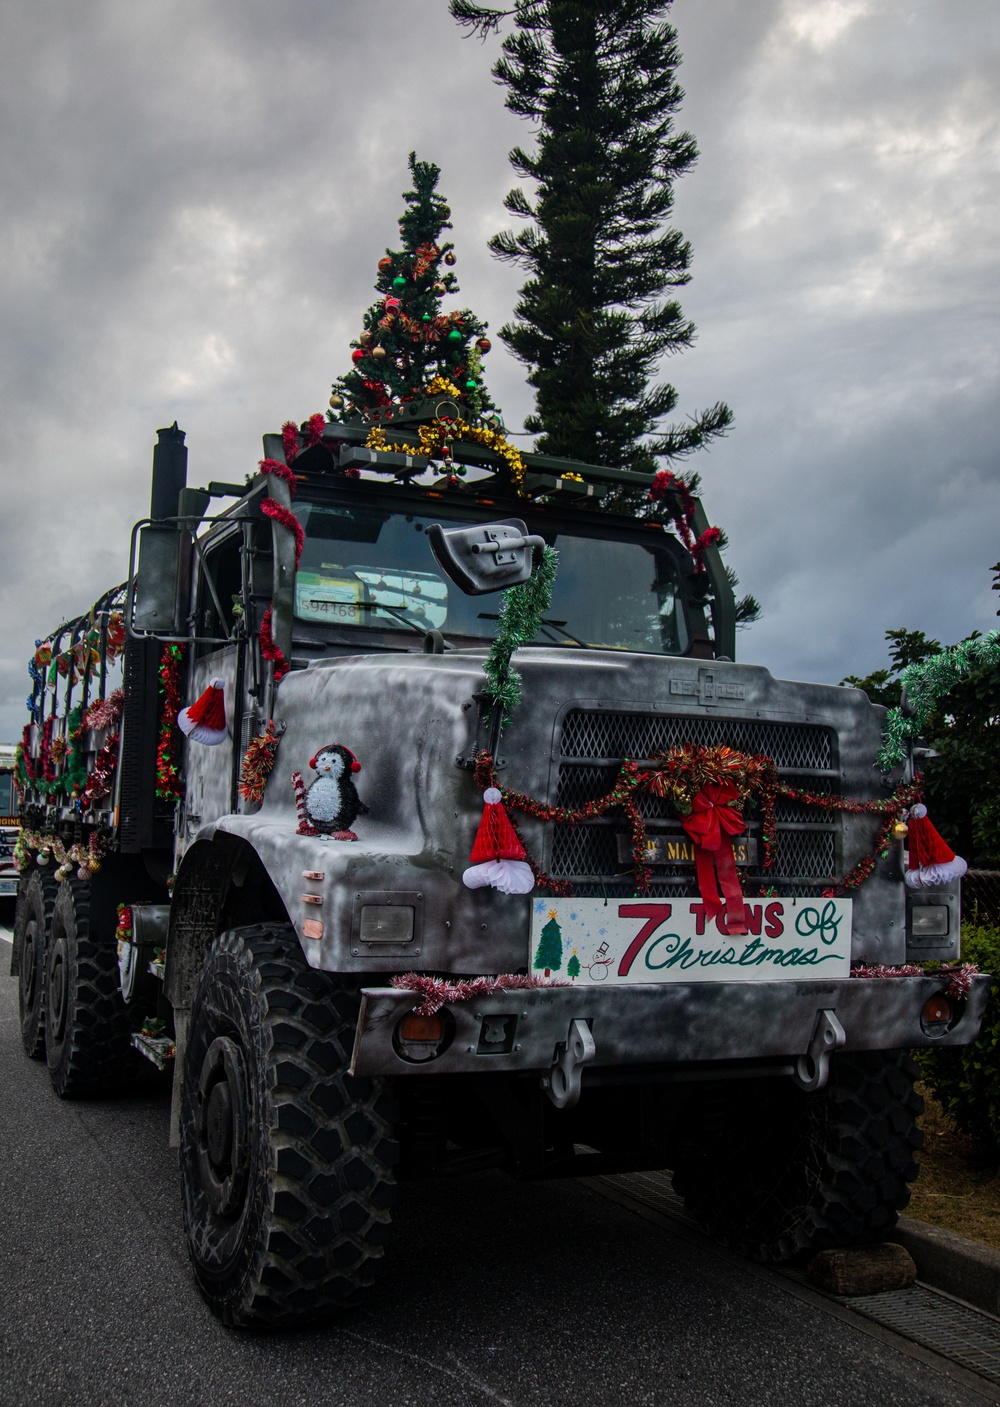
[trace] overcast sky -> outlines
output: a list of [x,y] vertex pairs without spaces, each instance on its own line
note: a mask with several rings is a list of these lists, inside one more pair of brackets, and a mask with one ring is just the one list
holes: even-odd
[[[488,257],[486,238],[509,221],[500,203],[512,180],[506,152],[531,137],[489,77],[496,46],[462,37],[440,0],[7,0],[0,60],[3,119],[0,294],[0,448],[4,479],[0,739],[19,734],[32,643],[125,574],[129,525],[148,510],[150,452],[157,428],[177,420],[188,436],[191,483],[243,477],[259,458],[261,433],[323,408],[370,300],[377,257],[394,242],[409,149],[439,164],[452,211],[462,298],[497,329],[512,310],[520,275]],[[997,623],[988,567],[1000,557],[998,435],[998,119],[1000,6],[989,0],[677,0],[671,9],[684,56],[682,125],[694,132],[703,155],[677,189],[676,223],[694,245],[694,278],[681,301],[700,329],[697,347],[667,365],[684,414],[725,398],[737,417],[728,440],[695,458],[710,519],[728,530],[731,562],[764,608],[763,622],[740,634],[740,657],[784,676],[832,682],[883,664],[886,627],[920,628],[948,643]],[[485,369],[512,430],[531,406],[522,368],[496,343]]]

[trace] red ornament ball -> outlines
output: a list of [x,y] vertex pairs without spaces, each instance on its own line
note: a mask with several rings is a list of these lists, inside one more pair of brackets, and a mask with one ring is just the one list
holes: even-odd
[[476,345],[481,354],[487,354],[491,349],[492,344],[489,338],[483,337],[478,339]]
[[352,353],[352,362],[359,363],[364,360],[366,354],[363,349],[357,348]]
[[399,298],[390,296],[385,299],[384,305],[388,313],[398,311],[403,304]]
[[378,269],[382,272],[387,272],[393,268],[393,261],[391,257],[385,256],[378,261]]

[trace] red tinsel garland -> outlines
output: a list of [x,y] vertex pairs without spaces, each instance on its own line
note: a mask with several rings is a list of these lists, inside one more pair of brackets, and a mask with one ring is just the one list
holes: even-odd
[[274,663],[274,683],[279,683],[290,672],[290,664],[273,638],[272,623],[273,607],[269,605],[261,622],[259,633],[259,640],[262,656],[267,661]]
[[391,983],[392,987],[421,993],[423,1000],[414,1010],[416,1014],[426,1016],[434,1015],[445,1003],[465,1001],[503,991],[569,986],[567,981],[522,974],[504,974],[451,981],[414,973],[393,976]]
[[164,698],[161,715],[156,763],[156,795],[162,799],[176,802],[182,795],[183,787],[178,766],[174,756],[174,747],[177,736],[176,723],[181,704],[180,685],[180,667],[184,654],[184,646],[179,644],[164,645],[159,670],[160,688]]
[[980,970],[975,963],[953,964],[944,963],[925,966],[918,966],[911,964],[870,966],[862,964],[851,967],[851,977],[866,979],[883,979],[907,976],[936,976],[948,979],[947,994],[956,1000],[963,1000],[968,997],[971,986],[971,977],[978,974]]
[[80,799],[84,809],[92,808],[97,802],[105,798],[111,791],[119,754],[120,736],[119,732],[112,732],[96,757],[94,767],[89,774]]
[[261,510],[267,516],[292,532],[295,542],[295,562],[297,570],[304,545],[304,531],[299,521],[292,511],[269,497],[261,502]]
[[706,549],[719,543],[723,535],[718,527],[709,527],[699,536],[695,535],[693,523],[697,504],[686,482],[670,470],[661,470],[656,473],[648,494],[649,501],[660,502],[670,494],[676,496],[679,506],[671,515],[682,541],[694,559],[697,573],[703,570],[703,559]]
[[35,761],[31,755],[30,745],[31,723],[23,725],[20,759],[26,780],[30,782],[36,780],[37,770],[35,766]]
[[[807,792],[779,781],[772,760],[764,755],[745,755],[725,747],[703,748],[688,744],[655,758],[655,767],[641,772],[636,762],[625,759],[614,787],[604,795],[575,808],[552,806],[499,785],[491,756],[483,752],[477,756],[474,778],[481,791],[490,786],[498,787],[507,810],[515,809],[542,821],[572,825],[597,818],[620,806],[629,824],[636,895],[648,895],[652,870],[646,858],[647,829],[634,799],[640,789],[671,798],[683,815],[686,800],[708,781],[725,777],[733,781],[743,796],[756,795],[761,805],[764,847],[761,869],[772,867],[776,840],[775,805],[778,796],[826,809],[885,817],[872,849],[838,884],[823,891],[823,897],[835,897],[860,886],[888,851],[892,830],[903,810],[919,799],[921,778],[899,785],[891,796],[882,800],[863,801]],[[553,879],[539,869],[525,845],[526,857],[538,885],[554,894],[570,897],[574,891],[570,882]],[[516,832],[514,816],[508,816]]]
[[289,485],[290,493],[294,495],[297,485],[297,477],[292,469],[288,465],[277,460],[267,458],[259,461],[259,471],[265,475],[273,475],[285,481]]
[[57,776],[52,756],[51,747],[52,733],[56,715],[52,714],[43,724],[38,761],[43,780],[47,782],[54,782]]
[[299,431],[297,426],[292,420],[283,424],[281,433],[283,448],[287,464],[291,467],[298,455],[298,441]]

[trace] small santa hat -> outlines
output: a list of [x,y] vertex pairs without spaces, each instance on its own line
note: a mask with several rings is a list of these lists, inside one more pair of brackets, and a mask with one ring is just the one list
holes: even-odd
[[177,722],[181,731],[193,741],[209,745],[221,744],[228,736],[225,712],[225,703],[222,678],[213,678],[205,691],[193,704],[179,712]]
[[940,887],[959,879],[967,872],[967,861],[954,853],[928,818],[926,805],[918,803],[910,809],[907,823],[908,841],[908,869],[903,878],[908,887],[915,889]]
[[505,893],[529,893],[534,886],[534,876],[526,860],[526,853],[503,807],[500,789],[490,786],[483,792],[484,810],[470,857],[471,865],[463,874],[463,882],[468,888],[491,887]]

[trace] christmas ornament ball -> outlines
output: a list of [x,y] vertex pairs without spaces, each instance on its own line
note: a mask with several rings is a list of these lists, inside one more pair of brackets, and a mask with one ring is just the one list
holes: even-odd
[[382,272],[387,272],[393,268],[393,261],[391,257],[385,256],[378,261],[378,269]]
[[465,388],[471,391],[476,389],[478,383],[473,377],[465,381]]
[[380,345],[373,347],[371,355],[375,360],[383,360],[387,354],[386,349]]
[[365,355],[364,349],[356,348],[352,353],[352,362],[359,363],[364,359]]
[[360,335],[359,340],[364,347],[370,344],[372,340],[372,333],[366,329]]
[[342,396],[336,393],[331,395],[329,402],[330,407],[334,409],[338,409],[342,408],[344,404],[344,400]]
[[456,255],[451,251],[447,251],[444,256],[444,263],[450,267],[456,265]]
[[402,290],[406,288],[407,282],[404,276],[398,275],[392,280],[392,287],[397,290]]
[[440,282],[436,282],[433,286],[433,292],[438,296],[443,296],[446,292],[446,287],[444,283]]
[[487,354],[491,350],[492,344],[489,338],[483,337],[478,339],[476,345],[481,354]]
[[387,311],[391,313],[399,310],[402,305],[400,299],[395,297],[387,297],[384,301],[384,305]]
[[457,328],[453,328],[448,334],[448,341],[455,343],[461,343],[462,339],[462,334]]
[[908,834],[908,828],[905,822],[901,820],[897,820],[892,829],[892,835],[894,839],[901,840],[906,838]]

